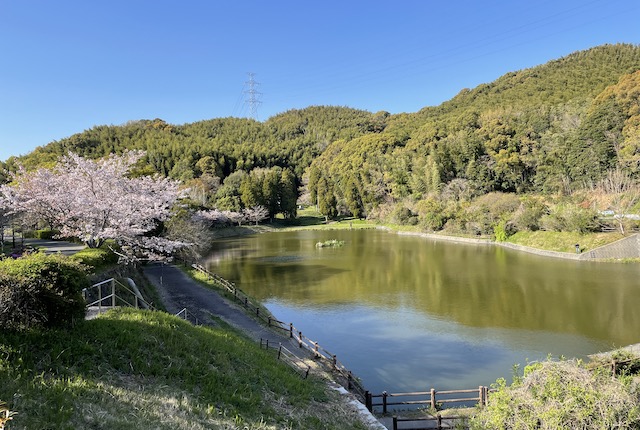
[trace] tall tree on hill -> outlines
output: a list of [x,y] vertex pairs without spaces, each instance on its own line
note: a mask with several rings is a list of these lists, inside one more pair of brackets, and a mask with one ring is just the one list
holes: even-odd
[[327,221],[331,218],[335,218],[337,215],[337,200],[334,193],[334,188],[332,183],[322,176],[318,182],[317,186],[318,210],[321,214],[325,216],[325,221]]
[[295,218],[297,213],[297,203],[298,195],[296,178],[293,172],[289,169],[283,169],[280,180],[280,194],[279,192],[280,211],[286,219]]

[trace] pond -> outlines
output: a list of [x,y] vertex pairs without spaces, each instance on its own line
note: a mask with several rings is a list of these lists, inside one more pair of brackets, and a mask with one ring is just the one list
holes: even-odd
[[[367,389],[375,393],[475,388],[490,384],[501,376],[511,380],[513,366],[552,356],[578,357],[640,342],[640,268],[638,264],[596,263],[548,258],[492,246],[445,242],[372,230],[278,232],[220,240],[203,263],[212,271],[232,281],[248,294],[258,299],[280,320],[293,323],[308,337],[332,353],[361,379]],[[344,246],[335,248],[317,248],[314,244],[332,239],[345,241]]]

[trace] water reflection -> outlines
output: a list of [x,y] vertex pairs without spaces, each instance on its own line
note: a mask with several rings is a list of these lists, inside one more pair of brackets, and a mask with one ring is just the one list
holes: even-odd
[[[214,271],[238,284],[241,288],[264,302],[280,320],[294,322],[350,364],[365,381],[389,389],[385,382],[407,390],[429,383],[440,388],[458,380],[476,385],[489,383],[508,372],[514,363],[543,357],[547,354],[582,355],[608,348],[637,342],[640,317],[635,311],[640,304],[636,282],[640,273],[637,265],[599,264],[549,259],[488,246],[454,244],[373,231],[332,231],[277,233],[221,241],[205,263]],[[315,242],[333,239],[345,240],[345,247],[316,249]]]

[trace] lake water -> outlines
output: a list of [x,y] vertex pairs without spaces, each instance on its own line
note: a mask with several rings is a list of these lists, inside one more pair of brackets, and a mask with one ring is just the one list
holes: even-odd
[[[640,342],[640,265],[584,262],[547,258],[491,246],[454,243],[393,234],[377,230],[338,230],[283,232],[220,240],[204,263],[212,271],[232,281],[245,292],[259,300],[280,320],[293,323],[308,337],[330,351],[362,380],[366,388],[374,393],[472,388],[492,384],[499,376],[511,380],[513,366],[551,356],[584,357],[589,354]],[[345,240],[345,246],[338,248],[316,248],[315,243],[331,239]]]

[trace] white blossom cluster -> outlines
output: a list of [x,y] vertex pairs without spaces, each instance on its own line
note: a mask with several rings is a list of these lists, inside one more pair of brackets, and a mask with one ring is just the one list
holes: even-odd
[[0,186],[0,204],[13,213],[22,215],[28,222],[35,223],[42,219],[53,228],[59,229],[61,237],[76,237],[91,247],[99,247],[108,239],[113,239],[121,246],[128,258],[139,257],[144,254],[146,258],[156,258],[161,255],[170,253],[185,244],[155,236],[150,233],[170,217],[172,207],[183,194],[179,182],[168,178],[144,176],[130,177],[131,168],[145,155],[140,151],[129,151],[121,155],[112,155],[99,160],[89,160],[72,153],[61,158],[53,169],[41,168],[30,173],[21,168],[14,176],[12,184]]

